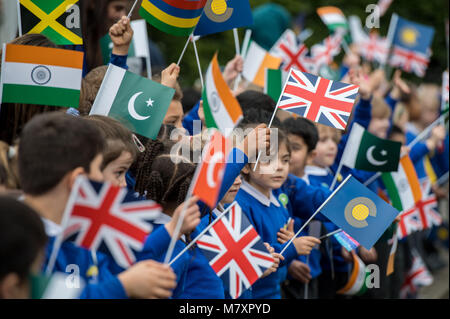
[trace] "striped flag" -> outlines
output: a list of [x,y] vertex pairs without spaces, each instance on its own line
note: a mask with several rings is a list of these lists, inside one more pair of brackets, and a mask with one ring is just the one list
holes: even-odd
[[145,19],[150,24],[161,31],[176,36],[189,36],[196,26],[201,16],[207,0],[143,0],[139,13],[141,17]]
[[250,44],[244,63],[243,70],[243,75],[246,79],[254,84],[264,88],[265,80],[265,69],[278,69],[281,64],[282,59],[274,56],[270,54],[256,43],[252,41]]
[[43,47],[8,44],[3,46],[3,52],[1,72],[0,102],[5,103],[20,103],[57,106],[78,108],[80,93],[82,76],[83,60],[83,53],[77,51]]
[[281,95],[283,88],[283,86],[287,78],[288,73],[278,69],[266,69],[266,77],[264,89],[264,93],[268,95],[269,95],[276,103]]
[[222,76],[217,59],[217,54],[215,54],[207,70],[205,87],[203,93],[203,106],[205,117],[205,123],[208,128],[217,128],[224,136],[228,136],[234,128],[240,121],[243,117],[242,110],[237,100],[233,95]]
[[398,172],[384,173],[381,175],[382,179],[392,203],[392,206],[401,212],[405,211],[415,206],[418,201],[422,199],[422,193],[419,181],[413,164],[408,155],[404,155],[400,160]]
[[344,231],[342,231],[333,235],[338,242],[348,251],[352,251],[361,245]]
[[366,266],[362,260],[358,256],[353,250],[351,253],[353,257],[353,268],[349,280],[344,287],[337,291],[338,294],[358,296],[364,294],[367,289],[367,285],[366,284],[367,278],[370,273],[369,271],[366,271]]
[[321,7],[317,9],[317,13],[325,24],[327,25],[328,29],[333,33],[336,29],[341,28],[347,31],[349,30],[349,26],[346,18],[342,11],[339,8],[331,6],[326,6],[328,7]]

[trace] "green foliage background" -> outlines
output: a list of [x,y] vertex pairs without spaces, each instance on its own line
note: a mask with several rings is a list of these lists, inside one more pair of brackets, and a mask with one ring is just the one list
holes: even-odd
[[[404,77],[414,82],[428,81],[440,84],[443,70],[447,68],[447,58],[445,26],[445,22],[448,18],[449,0],[394,0],[389,9],[380,21],[380,32],[384,37],[388,30],[391,14],[395,12],[404,18],[435,27],[435,35],[432,48],[433,54],[427,73],[424,80],[405,73]],[[339,7],[346,16],[355,15],[360,16],[363,25],[368,15],[365,11],[367,4],[376,4],[379,0],[336,0],[332,1],[326,0],[250,0],[252,10],[260,5],[268,3],[276,3],[285,7],[290,13],[293,20],[300,13],[306,13],[305,27],[312,29],[314,33],[305,43],[309,47],[323,40],[328,34],[328,30],[316,13],[318,7],[330,5]],[[202,69],[204,73],[215,52],[219,52],[219,62],[222,66],[236,55],[232,30],[212,35],[200,39],[197,44]],[[161,32],[153,27],[149,26],[150,37],[159,45],[168,63],[177,61],[186,42],[186,38],[172,36]],[[198,77],[198,70],[192,45],[190,45],[181,63],[181,72],[180,81],[183,86],[192,85]],[[239,38],[242,43],[245,30],[239,28]]]

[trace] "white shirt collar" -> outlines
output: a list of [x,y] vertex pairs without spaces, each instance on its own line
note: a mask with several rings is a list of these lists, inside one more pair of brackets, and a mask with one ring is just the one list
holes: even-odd
[[243,190],[252,196],[256,199],[262,204],[268,207],[269,207],[271,203],[275,205],[276,207],[280,207],[280,204],[273,194],[272,190],[271,192],[270,190],[270,199],[266,197],[266,196],[256,189],[251,185],[245,181],[243,181],[241,187]]
[[320,176],[325,176],[329,174],[329,172],[328,168],[323,168],[316,166],[307,165],[305,168],[305,176],[311,175]]
[[62,226],[59,225],[48,219],[41,217],[41,219],[44,225],[45,231],[48,237],[55,237],[61,234],[63,229]]

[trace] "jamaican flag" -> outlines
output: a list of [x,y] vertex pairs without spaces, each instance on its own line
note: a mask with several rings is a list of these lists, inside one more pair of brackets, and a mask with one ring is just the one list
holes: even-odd
[[21,18],[20,25],[23,34],[32,33],[38,33],[46,36],[57,45],[79,45],[83,43],[82,39],[79,0],[20,0],[20,14]]

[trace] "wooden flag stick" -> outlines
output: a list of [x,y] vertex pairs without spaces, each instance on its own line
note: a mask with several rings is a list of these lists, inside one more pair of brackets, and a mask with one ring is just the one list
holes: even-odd
[[193,35],[192,40],[194,48],[195,55],[198,67],[199,73],[202,89],[203,92],[204,84],[203,76],[202,72],[199,57],[197,49],[195,37]]
[[129,13],[128,14],[127,18],[130,19],[131,16],[135,8],[135,7],[137,4],[139,0],[136,0],[133,5]]
[[211,228],[233,207],[234,207],[237,202],[233,202],[231,205],[218,216],[217,216],[215,220],[210,224],[196,237],[174,258],[170,261],[169,266],[171,265],[182,255],[196,243],[207,231]]
[[188,38],[184,47],[177,63],[177,66],[179,66],[184,55],[186,50],[191,38],[192,34],[188,37]]
[[290,240],[280,253],[281,256],[285,250],[290,246],[295,238],[297,238],[302,231],[322,209],[335,195],[348,181],[352,175],[350,173],[347,177],[336,189],[322,204],[315,212],[306,222],[299,230]]

